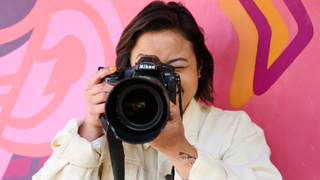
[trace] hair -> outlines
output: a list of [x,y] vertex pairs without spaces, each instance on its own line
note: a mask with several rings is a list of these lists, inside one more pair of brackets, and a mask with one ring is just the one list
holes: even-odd
[[122,34],[116,49],[117,56],[116,61],[116,67],[130,67],[130,54],[136,43],[139,36],[146,32],[166,30],[178,31],[186,40],[190,41],[197,61],[197,68],[200,69],[201,75],[198,82],[198,86],[196,94],[194,98],[197,100],[201,99],[206,104],[214,102],[213,93],[214,93],[213,86],[213,72],[214,68],[212,56],[205,44],[203,29],[199,27],[191,13],[180,3],[171,2],[153,1],[146,6],[128,25],[124,30]]

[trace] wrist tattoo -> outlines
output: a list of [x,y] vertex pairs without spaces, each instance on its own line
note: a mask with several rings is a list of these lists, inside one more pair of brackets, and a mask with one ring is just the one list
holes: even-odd
[[[191,167],[194,163],[196,159],[196,158],[186,153],[182,152],[180,152],[179,155],[180,156],[176,159],[182,162],[182,164],[183,162],[185,166]],[[186,178],[185,180],[187,180]]]

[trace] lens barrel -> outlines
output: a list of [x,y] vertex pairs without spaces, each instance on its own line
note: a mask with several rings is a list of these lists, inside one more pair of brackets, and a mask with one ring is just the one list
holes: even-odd
[[129,128],[133,130],[140,131],[145,131],[150,129],[157,125],[161,118],[163,111],[163,101],[157,91],[151,87],[144,84],[133,84],[128,87],[121,92],[117,101],[116,104],[118,115],[123,124],[124,124]]
[[143,77],[131,77],[120,81],[116,85],[109,94],[107,99],[105,108],[106,116],[108,122],[117,137],[123,141],[130,143],[137,144],[148,142],[156,138],[165,126],[169,118],[169,98],[163,85],[153,78]]

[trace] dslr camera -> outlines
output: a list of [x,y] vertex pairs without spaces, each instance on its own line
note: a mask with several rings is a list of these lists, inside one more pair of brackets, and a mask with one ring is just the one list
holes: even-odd
[[174,70],[173,66],[166,64],[162,64],[158,57],[153,55],[149,56],[142,56],[136,64],[132,67],[118,68],[116,72],[105,77],[101,82],[114,85],[114,87],[107,97],[105,105],[105,112],[104,116],[115,135],[117,139],[134,144],[139,144],[151,141],[158,136],[165,126],[169,118],[170,112],[170,101],[176,104],[176,96],[178,92],[181,98],[180,89],[180,77]]

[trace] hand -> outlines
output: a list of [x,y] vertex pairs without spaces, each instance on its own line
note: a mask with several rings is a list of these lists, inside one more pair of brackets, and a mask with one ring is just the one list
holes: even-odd
[[100,83],[104,77],[111,74],[115,72],[116,68],[114,66],[102,69],[96,72],[91,79],[86,85],[84,94],[86,107],[86,116],[84,122],[81,126],[79,130],[79,135],[89,141],[93,141],[102,135],[103,129],[102,124],[100,120],[100,116],[105,110],[105,103],[107,96],[108,98],[109,93],[114,87],[110,85],[105,83]]
[[174,103],[169,103],[173,105],[170,108],[170,116],[168,121],[165,127],[161,133],[155,139],[148,144],[157,150],[164,153],[164,154],[169,155],[177,149],[180,149],[181,143],[183,143],[187,141],[184,134],[184,128],[180,114],[180,111],[178,106],[173,104]]
[[184,128],[180,114],[179,108],[177,105],[173,105],[170,109],[170,117],[165,127],[155,140],[149,142],[149,145],[166,155],[174,166],[180,175],[184,179],[188,179],[190,171],[194,163],[197,158],[197,152],[195,148],[188,142],[184,134]]

